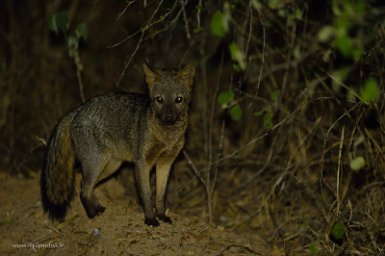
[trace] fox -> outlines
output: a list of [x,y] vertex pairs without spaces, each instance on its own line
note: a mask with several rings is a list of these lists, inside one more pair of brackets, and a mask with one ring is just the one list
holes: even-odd
[[[75,163],[80,167],[82,176],[80,192],[80,200],[87,215],[91,219],[103,213],[106,209],[100,203],[95,194],[95,187],[103,180],[110,176],[119,169],[123,162],[130,162],[134,164],[137,186],[142,203],[145,224],[154,227],[161,225],[158,220],[172,224],[172,219],[166,215],[165,197],[169,174],[173,163],[183,147],[185,142],[185,135],[188,124],[188,115],[195,70],[194,66],[190,64],[178,70],[153,68],[143,63],[143,68],[148,89],[148,94],[114,92],[92,98],[64,116],[57,124],[52,133],[48,143],[40,180],[41,200],[44,211],[50,219],[63,221],[74,195],[75,187],[74,183]],[[155,208],[151,198],[150,173],[154,166],[156,170],[156,185]]]

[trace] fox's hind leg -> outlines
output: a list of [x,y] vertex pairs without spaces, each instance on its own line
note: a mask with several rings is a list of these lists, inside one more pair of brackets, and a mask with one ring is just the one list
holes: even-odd
[[120,162],[112,160],[104,154],[96,155],[93,156],[100,156],[89,159],[83,159],[82,163],[83,177],[81,187],[80,199],[86,211],[89,218],[94,218],[95,216],[103,213],[105,209],[100,203],[97,198],[95,192],[95,187],[100,180],[104,178],[106,174],[110,174],[118,168],[120,164]]
[[84,161],[82,165],[83,176],[81,184],[81,189],[80,198],[83,205],[89,218],[93,218],[97,215],[103,213],[105,209],[99,202],[95,194],[95,186],[97,183],[99,175],[103,171],[104,164],[99,161],[93,162],[95,163],[91,163]]

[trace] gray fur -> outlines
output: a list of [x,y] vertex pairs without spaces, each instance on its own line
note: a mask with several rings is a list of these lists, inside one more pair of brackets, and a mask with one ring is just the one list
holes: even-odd
[[[44,208],[53,219],[64,218],[66,210],[69,204],[73,187],[67,184],[73,184],[73,166],[69,166],[67,160],[75,159],[80,163],[83,176],[80,197],[88,216],[92,218],[103,212],[105,208],[99,203],[94,191],[95,187],[100,181],[114,173],[124,161],[135,163],[138,186],[143,204],[146,225],[156,226],[160,224],[155,216],[164,221],[171,223],[171,219],[165,215],[164,199],[170,167],[184,145],[184,136],[188,122],[188,109],[194,71],[193,66],[188,66],[178,72],[173,70],[152,70],[144,64],[144,69],[149,89],[149,95],[145,95],[130,93],[113,93],[93,98],[63,118],[56,128],[50,140],[45,165],[42,172],[41,185],[42,199]],[[155,214],[152,208],[149,177],[151,169],[156,165],[157,185],[156,209]]]

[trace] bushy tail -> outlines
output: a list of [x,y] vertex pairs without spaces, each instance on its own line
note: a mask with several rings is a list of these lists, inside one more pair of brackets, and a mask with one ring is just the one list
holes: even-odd
[[73,197],[74,191],[74,173],[73,169],[74,161],[74,154],[70,134],[70,124],[72,121],[75,113],[70,113],[59,122],[50,138],[44,164],[41,175],[40,185],[41,191],[41,199],[45,213],[48,212],[49,217],[53,220],[60,220],[64,219],[67,210]]

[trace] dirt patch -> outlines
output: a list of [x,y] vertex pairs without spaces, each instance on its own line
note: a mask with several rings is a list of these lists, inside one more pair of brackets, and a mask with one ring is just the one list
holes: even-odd
[[43,212],[41,207],[38,177],[28,179],[12,177],[0,172],[0,232],[0,255],[25,255],[33,253],[41,255],[271,255],[263,240],[258,236],[246,233],[233,233],[219,227],[211,227],[199,218],[188,216],[177,215],[172,212],[168,213],[174,221],[172,225],[162,223],[157,229],[143,225],[143,214],[140,206],[127,199],[120,183],[113,179],[98,187],[97,192],[101,202],[107,208],[104,214],[92,220],[88,219],[78,197],[74,199],[65,221],[61,223],[52,223]]

